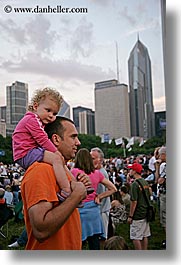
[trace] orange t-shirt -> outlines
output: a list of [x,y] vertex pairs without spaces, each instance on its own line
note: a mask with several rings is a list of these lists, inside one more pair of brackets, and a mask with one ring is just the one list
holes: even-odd
[[27,250],[81,250],[81,224],[79,212],[77,207],[73,212],[62,227],[54,234],[42,243],[38,242],[34,236],[32,230],[28,214],[28,209],[32,206],[43,200],[54,203],[55,207],[58,203],[58,199],[56,194],[59,190],[53,169],[51,165],[44,163],[40,163],[36,162],[30,166],[26,172],[21,185],[21,192],[23,201],[24,209],[24,216],[28,237],[28,241],[26,247]]

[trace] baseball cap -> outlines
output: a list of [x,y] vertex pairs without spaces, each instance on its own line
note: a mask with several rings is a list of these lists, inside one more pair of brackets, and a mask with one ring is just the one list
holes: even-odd
[[142,172],[143,168],[141,164],[137,163],[133,163],[132,165],[128,165],[129,170],[130,169],[134,169],[133,170],[140,174]]

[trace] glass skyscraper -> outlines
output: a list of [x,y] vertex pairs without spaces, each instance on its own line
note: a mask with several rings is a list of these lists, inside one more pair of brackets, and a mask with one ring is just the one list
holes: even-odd
[[153,105],[152,84],[151,63],[149,55],[148,50],[138,38],[136,43],[130,54],[128,61],[129,85],[129,92],[130,114],[131,132],[131,136],[137,136],[142,137],[146,139],[153,137],[155,134],[154,109]]

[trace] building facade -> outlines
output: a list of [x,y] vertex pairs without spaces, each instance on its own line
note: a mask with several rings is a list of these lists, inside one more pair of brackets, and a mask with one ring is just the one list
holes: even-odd
[[157,137],[165,137],[166,135],[166,111],[161,111],[159,112],[155,112],[155,133]]
[[75,124],[77,131],[82,134],[86,134],[95,135],[95,113],[92,109],[84,107],[78,106],[73,108],[73,120]]
[[64,99],[61,107],[58,113],[59,117],[60,116],[66,117],[70,119],[70,106]]
[[117,138],[122,137],[130,137],[130,120],[129,107],[128,86],[125,84],[121,84],[115,79],[109,80],[95,83],[95,123],[96,135],[102,136],[103,135],[109,135],[109,139]]
[[11,85],[6,87],[6,103],[7,101],[6,110],[6,134],[7,136],[11,136],[17,124],[22,117],[23,117],[27,110],[28,104],[28,85],[24,83],[17,81]]
[[130,54],[128,61],[129,88],[129,98],[130,112],[131,132],[131,136],[135,136],[142,137],[145,139],[152,138],[155,134],[154,109],[153,104],[152,85],[151,63],[147,48],[143,44],[138,38],[136,43]]

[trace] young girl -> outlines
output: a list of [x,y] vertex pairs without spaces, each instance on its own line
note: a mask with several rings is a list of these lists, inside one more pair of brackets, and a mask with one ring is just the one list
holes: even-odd
[[59,185],[61,189],[60,194],[57,194],[60,201],[64,201],[69,195],[71,191],[69,182],[66,175],[66,169],[64,164],[64,160],[61,154],[49,139],[44,129],[45,125],[54,121],[63,101],[62,97],[58,92],[53,89],[49,88],[45,88],[41,90],[37,90],[33,98],[32,99],[28,109],[29,110],[21,120],[20,120],[15,129],[12,140],[13,142],[13,155],[14,161],[25,169],[27,169],[30,165],[36,161],[40,162],[44,162],[48,163],[52,165]]

